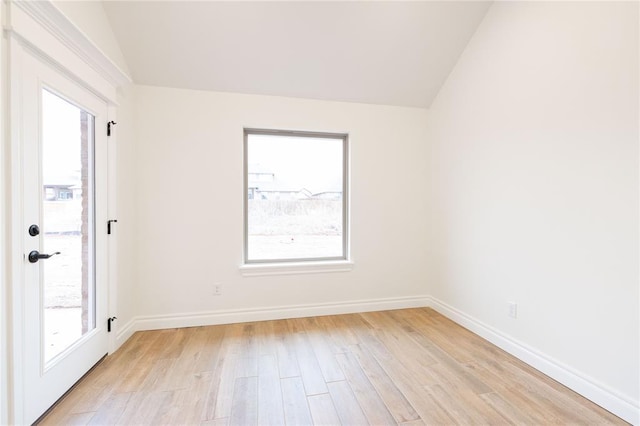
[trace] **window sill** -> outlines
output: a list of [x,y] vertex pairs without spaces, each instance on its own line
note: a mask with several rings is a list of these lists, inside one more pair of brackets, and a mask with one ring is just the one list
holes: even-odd
[[347,260],[341,260],[337,261],[302,262],[288,263],[274,263],[246,264],[239,267],[242,276],[248,277],[257,276],[283,275],[321,273],[340,272],[347,272],[352,270],[354,266],[354,262]]

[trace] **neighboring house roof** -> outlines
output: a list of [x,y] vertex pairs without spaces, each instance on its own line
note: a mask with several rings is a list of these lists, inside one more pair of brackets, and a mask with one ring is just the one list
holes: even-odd
[[43,186],[69,187],[77,185],[81,185],[81,175],[79,170],[75,173],[68,174],[64,174],[45,173],[43,178],[44,182]]
[[342,194],[342,191],[324,191],[322,192],[314,193],[311,195],[315,196],[318,196],[326,194]]
[[46,183],[42,186],[47,187],[52,187],[68,189],[75,188],[81,188],[81,186],[76,183]]
[[253,163],[248,165],[248,174],[265,174],[274,175],[273,171],[269,169],[258,163]]

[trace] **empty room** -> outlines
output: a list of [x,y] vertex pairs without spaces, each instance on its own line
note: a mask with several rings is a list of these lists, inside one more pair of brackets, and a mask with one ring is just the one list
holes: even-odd
[[547,425],[640,425],[640,3],[636,1],[364,1],[2,0],[0,59],[0,424],[191,425]]

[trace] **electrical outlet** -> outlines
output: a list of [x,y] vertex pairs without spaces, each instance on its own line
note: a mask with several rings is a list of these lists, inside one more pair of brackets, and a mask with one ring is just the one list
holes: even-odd
[[222,285],[223,284],[217,283],[213,285],[213,294],[214,296],[218,296],[222,295]]
[[507,302],[508,308],[508,316],[515,319],[517,318],[517,303],[513,302]]

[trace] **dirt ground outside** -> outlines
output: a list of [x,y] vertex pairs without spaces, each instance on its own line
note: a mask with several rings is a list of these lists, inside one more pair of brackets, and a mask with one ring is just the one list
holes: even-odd
[[342,200],[308,200],[249,200],[248,210],[249,260],[290,259],[337,257],[342,256]]
[[82,336],[82,296],[81,273],[81,236],[77,234],[44,234],[44,252],[49,253],[58,251],[62,253],[53,257],[42,263],[44,274],[44,315],[45,359],[48,360],[69,346]]
[[329,257],[333,257],[342,252],[342,236],[290,235],[275,235],[273,236],[249,236],[249,259],[303,259]]

